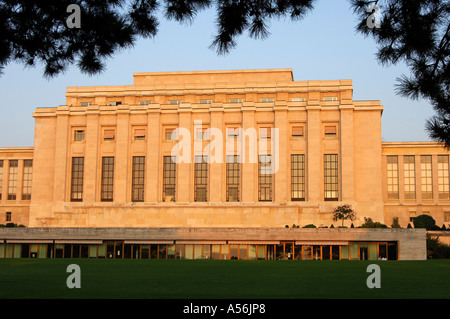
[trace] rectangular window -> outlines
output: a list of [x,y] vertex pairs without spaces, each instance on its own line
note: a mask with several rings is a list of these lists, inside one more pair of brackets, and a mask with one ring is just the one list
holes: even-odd
[[414,155],[408,155],[404,156],[404,181],[405,195],[405,199],[414,199],[416,198],[415,191],[415,160]]
[[12,220],[12,213],[10,212],[6,212],[6,222],[11,222]]
[[82,201],[83,197],[83,186],[84,164],[84,157],[73,157],[72,160],[72,168],[71,191],[71,201]]
[[330,138],[335,138],[337,135],[337,127],[335,126],[325,126],[324,132],[325,136],[325,137]]
[[448,199],[450,198],[449,177],[449,156],[447,155],[438,155],[438,183],[439,195],[439,199]]
[[74,141],[79,142],[81,142],[85,140],[85,131],[83,130],[74,130]]
[[114,157],[102,157],[102,169],[101,192],[101,201],[113,201],[114,176]]
[[258,170],[258,183],[259,181],[258,197],[259,201],[272,201],[272,182],[271,159],[271,155],[259,155]]
[[450,212],[444,212],[444,222],[450,222]]
[[432,156],[430,155],[421,155],[420,160],[421,158],[421,181],[422,199],[431,199],[433,198],[432,173]]
[[210,99],[200,99],[199,102],[199,104],[211,104],[212,102],[212,100]]
[[398,156],[394,155],[389,155],[391,156],[387,156],[387,193],[388,199],[398,199],[399,197],[399,189],[398,168]]
[[209,133],[208,128],[197,128],[196,131],[196,139],[199,140],[209,140]]
[[122,102],[120,101],[111,101],[113,102],[109,102],[109,106],[117,106],[122,104]]
[[325,154],[324,157],[324,201],[337,201],[339,192],[338,191],[338,154]]
[[145,156],[133,156],[132,177],[132,202],[144,202],[144,196],[145,164]]
[[10,160],[9,163],[10,164],[9,171],[8,195],[8,200],[16,200],[17,184],[18,164],[18,160]]
[[230,139],[237,139],[239,136],[239,128],[235,127],[228,127],[227,130],[227,138]]
[[167,202],[176,200],[175,196],[176,182],[176,164],[172,156],[164,156],[163,161],[163,201]]
[[292,129],[292,137],[295,138],[300,138],[304,136],[304,130],[303,126],[293,126]]
[[208,173],[208,164],[206,156],[195,156],[194,171],[194,202],[206,202],[207,200]]
[[243,103],[243,99],[231,99],[230,98],[229,103]]
[[291,201],[304,201],[305,199],[305,154],[291,154]]
[[181,104],[182,101],[180,100],[169,100],[169,104],[172,105],[177,105]]
[[31,198],[32,175],[32,166],[33,160],[29,159],[28,160],[24,160],[23,177],[23,185],[22,190],[23,188],[22,195],[22,200],[30,200]]
[[229,155],[225,158],[227,159],[226,168],[226,172],[227,202],[240,202],[240,170],[239,155]]
[[105,129],[104,132],[104,141],[114,141],[115,137],[115,130],[113,129]]
[[145,140],[145,129],[135,129],[134,132],[134,140]]
[[92,104],[92,102],[80,102],[80,106],[83,107],[91,106]]
[[337,97],[333,96],[334,97],[325,97],[324,96],[323,101],[337,101]]
[[153,102],[149,100],[145,100],[143,101],[139,101],[139,105],[149,105]]
[[3,177],[3,165],[4,161],[2,160],[0,160],[0,200],[2,199],[2,195],[3,189],[2,191]]
[[165,140],[175,140],[177,139],[176,134],[172,134],[175,133],[175,129],[173,128],[166,128],[164,132],[165,136]]
[[259,130],[260,135],[260,139],[270,139],[271,137],[271,127],[261,127]]
[[294,97],[290,100],[293,102],[302,102],[306,101],[306,98],[302,97]]
[[274,99],[272,98],[261,98],[260,101],[262,103],[270,103],[274,102]]

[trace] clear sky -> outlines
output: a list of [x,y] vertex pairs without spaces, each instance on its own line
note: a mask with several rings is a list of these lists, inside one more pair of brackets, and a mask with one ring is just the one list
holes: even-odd
[[[354,100],[380,100],[384,108],[382,119],[382,135],[384,141],[425,141],[430,140],[425,130],[425,122],[434,112],[428,101],[414,101],[395,95],[396,78],[410,73],[405,64],[386,67],[381,66],[375,58],[376,45],[374,40],[356,33],[355,28],[357,21],[348,1],[317,0],[314,8],[305,19],[293,22],[288,19],[272,20],[269,26],[270,36],[263,40],[250,39],[246,34],[239,38],[237,47],[226,56],[219,56],[209,47],[216,31],[214,11],[205,11],[198,15],[192,25],[181,25],[175,21],[160,20],[159,32],[154,39],[140,39],[135,47],[117,53],[107,61],[106,70],[98,76],[83,75],[76,67],[71,67],[67,72],[49,80],[43,77],[43,67],[39,65],[32,69],[13,63],[6,67],[0,79],[0,147],[34,146],[34,121],[32,114],[36,107],[54,107],[65,104],[66,86],[133,85],[133,72],[193,71],[207,70],[292,68],[295,81],[352,79],[354,89]],[[84,23],[81,16],[81,28]]]

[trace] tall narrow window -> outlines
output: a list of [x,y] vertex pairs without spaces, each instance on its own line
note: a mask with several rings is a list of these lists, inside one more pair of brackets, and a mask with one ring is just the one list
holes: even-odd
[[337,201],[339,192],[338,191],[338,154],[325,154],[324,157],[324,201]]
[[387,156],[387,193],[388,199],[398,199],[399,197],[399,193],[398,166],[398,156],[394,155],[391,155]]
[[72,168],[71,191],[71,201],[82,201],[83,197],[83,186],[84,164],[84,157],[76,157],[72,158]]
[[207,196],[208,174],[208,165],[206,156],[195,156],[194,171],[194,201],[199,202],[207,202]]
[[18,162],[18,160],[10,160],[9,163],[10,164],[9,171],[8,195],[8,200],[14,200],[16,199],[17,185]]
[[271,159],[271,155],[259,155],[258,172],[259,189],[258,192],[259,201],[272,201],[272,182]]
[[226,168],[226,172],[227,202],[240,202],[240,170],[239,155],[229,155],[225,158],[227,159]]
[[449,156],[447,155],[438,155],[438,183],[439,195],[439,199],[448,199],[450,198],[449,177]]
[[163,201],[175,201],[176,177],[176,164],[172,156],[164,156],[163,161]]
[[144,202],[144,189],[145,167],[145,156],[133,156],[132,179],[132,202]]
[[291,154],[291,201],[304,201],[305,199],[305,154]]
[[415,191],[415,160],[414,155],[408,155],[404,156],[404,181],[405,195],[405,199],[414,199],[416,198]]
[[31,199],[31,195],[32,175],[32,166],[33,160],[29,159],[28,160],[24,160],[23,177],[23,185],[22,190],[23,188],[22,195],[22,200],[29,200]]
[[101,201],[113,201],[114,176],[114,157],[103,157],[102,160],[102,171],[101,194]]
[[431,199],[433,198],[432,181],[432,156],[430,155],[421,155],[421,181],[422,199]]
[[2,199],[2,195],[3,191],[2,187],[3,181],[3,162],[5,161],[1,160],[0,161],[0,200]]

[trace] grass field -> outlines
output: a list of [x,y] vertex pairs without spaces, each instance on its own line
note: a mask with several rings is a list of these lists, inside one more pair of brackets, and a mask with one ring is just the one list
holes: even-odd
[[[201,260],[122,260],[80,259],[0,259],[0,299],[17,298],[68,298],[103,298],[200,299],[279,299],[370,298],[395,299],[402,298],[423,298],[446,299],[450,298],[450,260],[408,261],[227,261]],[[368,277],[367,266],[373,263],[380,265],[381,273],[381,288],[367,288],[366,281]],[[81,288],[68,289],[65,281],[71,273],[66,272],[69,264],[78,264],[81,270]]]

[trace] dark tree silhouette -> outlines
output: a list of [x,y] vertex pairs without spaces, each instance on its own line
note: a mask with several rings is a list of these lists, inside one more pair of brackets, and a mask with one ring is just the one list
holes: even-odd
[[[44,76],[52,77],[64,71],[69,65],[76,63],[82,73],[95,74],[104,70],[104,60],[120,49],[133,46],[139,37],[149,38],[155,36],[158,30],[158,10],[162,11],[166,19],[181,22],[192,21],[198,12],[215,5],[217,13],[217,34],[211,46],[220,54],[228,53],[236,44],[236,38],[247,30],[252,38],[263,38],[268,35],[267,24],[270,19],[288,15],[293,20],[300,19],[312,6],[313,0],[253,0],[249,1],[227,0],[126,0],[43,0],[39,1],[27,0],[0,0],[0,72],[10,61],[16,61],[32,67],[39,61],[45,65]],[[81,10],[81,28],[69,28],[66,21],[69,15],[67,9],[70,4],[77,4]]]
[[[450,40],[450,0],[398,0],[370,1],[352,0],[352,7],[361,20],[357,27],[358,32],[374,38],[379,46],[377,54],[378,60],[384,65],[395,64],[401,61],[405,61],[411,72],[410,76],[403,75],[398,78],[397,93],[402,96],[412,99],[423,98],[430,101],[437,114],[427,120],[426,128],[431,138],[445,143],[446,147],[450,147],[450,70],[449,66]],[[370,3],[380,5],[381,19],[379,28],[367,28],[367,8]]]

